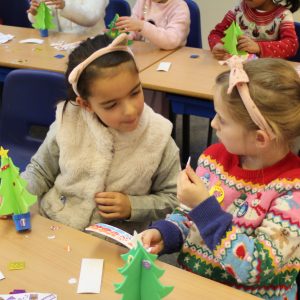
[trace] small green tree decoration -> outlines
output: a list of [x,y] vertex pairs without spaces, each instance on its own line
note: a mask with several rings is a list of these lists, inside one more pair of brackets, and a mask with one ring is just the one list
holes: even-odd
[[[52,21],[53,17],[49,8],[45,3],[46,2],[41,2],[37,9],[37,13],[35,17],[35,23],[33,23],[33,27],[42,31],[48,30],[49,29],[53,29],[57,27],[55,25]],[[47,36],[48,34],[46,35],[41,35],[43,36]]]
[[126,278],[123,282],[115,285],[115,292],[123,295],[122,300],[159,300],[166,296],[173,290],[173,286],[163,286],[158,279],[163,275],[164,271],[156,266],[154,263],[158,255],[151,254],[146,251],[139,241],[137,241],[136,246],[133,248],[126,254],[121,255],[122,259],[127,262],[123,267],[117,270]]
[[11,158],[6,154],[9,152],[2,147],[0,149],[1,164],[0,175],[1,182],[0,185],[0,215],[8,215],[13,214],[13,218],[15,222],[16,228],[18,231],[30,229],[31,227],[30,222],[30,218],[29,207],[36,202],[37,198],[36,196],[31,194],[26,190],[27,182],[19,176],[19,169],[14,164]]
[[[113,39],[114,39],[122,33],[117,29],[116,24],[117,21],[119,17],[119,14],[116,14],[112,21],[109,23],[108,27],[108,31],[106,33],[107,35]],[[128,40],[127,44],[128,46],[132,44],[132,40]]]
[[243,32],[238,24],[235,23],[237,22],[232,22],[232,23],[229,28],[228,28],[224,31],[225,35],[222,39],[222,40],[224,43],[224,47],[227,52],[232,55],[246,55],[247,53],[248,52],[238,50],[237,47],[238,41],[238,37],[244,34],[243,33]]

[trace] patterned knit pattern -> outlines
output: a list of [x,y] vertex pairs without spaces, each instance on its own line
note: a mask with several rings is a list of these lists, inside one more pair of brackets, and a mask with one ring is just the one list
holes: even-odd
[[[282,300],[294,300],[297,289],[295,279],[300,268],[300,172],[300,159],[291,153],[275,165],[258,171],[244,170],[239,167],[239,157],[227,152],[223,145],[217,144],[208,148],[200,158],[198,164],[197,173],[206,183],[208,190],[212,191],[212,187],[219,186],[224,192],[224,198],[220,205],[216,199],[220,196],[216,193],[190,212],[178,208],[165,220],[152,227],[159,229],[163,236],[165,247],[170,249],[175,246],[169,246],[170,241],[181,240],[182,246],[178,260],[182,268],[205,277],[218,281],[265,299]],[[169,226],[167,231],[164,223],[172,223],[172,233]]]
[[208,40],[211,49],[218,43],[222,43],[221,40],[224,36],[224,32],[231,24],[234,20],[238,24],[246,36],[247,35],[257,42],[260,48],[260,57],[274,57],[285,58],[294,56],[296,54],[298,47],[298,41],[295,29],[293,17],[292,13],[283,6],[279,5],[274,9],[268,12],[259,11],[248,7],[244,1],[240,1],[242,2],[232,10],[228,11],[221,23],[217,24],[215,28],[209,33]]

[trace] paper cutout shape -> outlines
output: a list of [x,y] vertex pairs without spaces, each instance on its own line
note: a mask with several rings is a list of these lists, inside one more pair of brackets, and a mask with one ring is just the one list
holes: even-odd
[[160,62],[156,70],[159,71],[163,71],[168,72],[171,66],[171,62]]
[[8,215],[13,214],[13,219],[14,219],[17,231],[26,230],[31,228],[30,222],[30,218],[29,207],[36,202],[37,198],[35,195],[33,195],[26,190],[27,183],[24,179],[20,177],[19,173],[19,169],[14,164],[11,158],[7,155],[8,151],[1,146],[0,151],[1,162],[0,177],[1,181],[0,186],[0,215]]
[[[116,23],[119,17],[119,14],[116,14],[112,21],[109,23],[108,28],[109,29],[106,33],[107,35],[113,39],[114,39],[122,33],[116,28]],[[133,41],[132,40],[128,40],[127,44],[128,46],[132,45]],[[128,31],[127,34],[129,34]]]
[[56,300],[58,299],[56,295],[51,293],[40,293],[32,292],[30,293],[21,293],[17,294],[17,297],[13,297],[12,294],[0,294],[0,299],[3,300],[21,299],[24,300],[30,300],[34,299],[39,300]]
[[44,40],[40,39],[30,38],[28,39],[20,40],[19,43],[26,43],[39,44],[43,44],[44,42]]
[[35,17],[35,21],[32,26],[37,29],[43,30],[48,29],[55,29],[56,27],[54,23],[52,21],[53,17],[49,8],[45,3],[46,2],[40,2],[40,3],[37,9],[37,13]]
[[0,44],[6,43],[7,42],[13,39],[14,37],[13,35],[9,34],[4,34],[0,32]]
[[248,53],[245,51],[241,51],[237,49],[238,39],[238,37],[244,34],[239,25],[235,23],[237,22],[232,22],[230,26],[224,31],[225,35],[222,39],[222,40],[224,43],[224,48],[229,54],[234,55],[245,55]]
[[159,300],[168,295],[173,290],[173,286],[163,286],[158,279],[164,274],[164,270],[157,267],[154,262],[158,255],[148,253],[138,240],[136,247],[132,248],[127,254],[120,255],[126,263],[124,267],[117,269],[126,279],[121,283],[115,284],[115,292],[123,295],[122,300]]
[[95,232],[101,235],[106,236],[122,244],[128,248],[130,249],[133,248],[134,244],[132,240],[133,240],[133,236],[119,228],[103,223],[97,223],[86,228],[85,230]]

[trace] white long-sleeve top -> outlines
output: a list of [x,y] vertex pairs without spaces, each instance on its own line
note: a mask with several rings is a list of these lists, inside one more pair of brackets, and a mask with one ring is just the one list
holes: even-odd
[[139,33],[136,32],[132,34],[133,39],[138,40],[143,38],[163,49],[173,49],[185,45],[190,28],[190,14],[188,6],[184,0],[169,0],[165,3],[156,3],[149,0],[137,0],[132,10],[132,16],[136,18],[145,21],[142,29]]
[[[53,6],[48,6],[51,8],[53,17],[53,23],[55,23],[56,27],[55,31],[58,31],[71,33],[86,34],[90,36],[96,35],[102,33],[105,27],[104,20],[106,6],[108,5],[108,0],[65,0],[65,7],[62,9],[57,9]],[[35,17],[29,13],[28,16],[29,20],[33,23],[35,22]]]

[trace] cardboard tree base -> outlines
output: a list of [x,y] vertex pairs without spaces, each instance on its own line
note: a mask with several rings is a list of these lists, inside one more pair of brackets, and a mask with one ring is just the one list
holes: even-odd
[[13,216],[13,220],[15,224],[16,229],[17,231],[21,231],[30,230],[31,228],[30,216],[30,212],[26,212],[28,213],[18,214],[14,214]]

